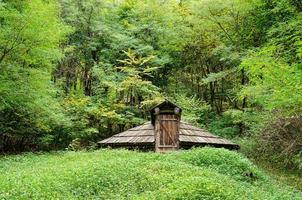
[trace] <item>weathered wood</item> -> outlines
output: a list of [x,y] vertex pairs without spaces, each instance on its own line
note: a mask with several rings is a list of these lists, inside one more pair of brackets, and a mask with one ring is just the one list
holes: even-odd
[[174,104],[170,103],[164,103],[166,104],[155,106],[151,112],[152,120],[140,126],[135,127],[106,139],[99,142],[100,145],[105,146],[112,146],[116,147],[120,146],[127,147],[131,148],[136,146],[145,147],[152,147],[157,152],[162,152],[173,151],[183,147],[187,148],[193,146],[200,146],[211,145],[217,147],[223,147],[231,149],[237,149],[239,146],[231,142],[218,136],[212,134],[200,128],[192,126],[192,125],[186,122],[181,122],[181,109]]
[[158,107],[154,108],[154,110],[156,109],[154,120],[155,132],[155,151],[158,152],[164,152],[171,151],[179,149],[179,135],[180,109],[176,105],[172,104],[165,104],[167,105],[160,104],[162,105],[158,105]]

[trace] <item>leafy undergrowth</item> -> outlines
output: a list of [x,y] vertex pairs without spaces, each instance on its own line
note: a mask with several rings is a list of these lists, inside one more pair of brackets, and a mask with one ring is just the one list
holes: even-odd
[[[255,164],[259,167],[269,175],[282,184],[289,185],[301,191],[302,191],[302,161],[300,161],[301,169],[293,169],[293,167],[288,166],[283,162],[281,162],[276,159],[271,159],[277,156],[279,157],[276,152],[272,152],[269,154],[260,154],[257,148],[258,142],[257,138],[239,138],[235,140],[235,143],[240,145],[240,152],[245,155]],[[292,158],[290,157],[286,159],[292,160]]]
[[207,199],[211,200],[220,199],[302,199],[301,193],[283,185],[279,185],[240,154],[223,149],[204,148],[187,151],[180,151],[166,154],[144,153],[122,150],[102,150],[91,152],[60,152],[44,154],[27,154],[0,158],[0,199]]
[[301,170],[299,171],[295,171],[283,168],[279,167],[281,166],[276,166],[266,161],[261,160],[257,160],[253,159],[253,163],[255,163],[264,171],[271,177],[272,177],[277,181],[283,184],[289,185],[301,191],[302,191],[302,177]]

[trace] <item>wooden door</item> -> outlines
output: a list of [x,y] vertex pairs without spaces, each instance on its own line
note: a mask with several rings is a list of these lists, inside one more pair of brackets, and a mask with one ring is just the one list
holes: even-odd
[[168,147],[173,148],[178,146],[178,121],[176,116],[174,115],[162,115],[161,117],[160,115],[159,126],[159,140],[158,147]]

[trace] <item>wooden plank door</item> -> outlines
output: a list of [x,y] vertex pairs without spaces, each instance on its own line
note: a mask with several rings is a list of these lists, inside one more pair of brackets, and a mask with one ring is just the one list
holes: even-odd
[[159,123],[160,127],[159,128],[159,147],[177,147],[178,145],[178,121],[175,115],[162,115],[160,120]]

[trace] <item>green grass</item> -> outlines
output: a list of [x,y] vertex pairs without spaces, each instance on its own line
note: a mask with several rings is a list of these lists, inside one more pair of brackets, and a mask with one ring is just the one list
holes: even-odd
[[302,191],[302,168],[300,169],[290,169],[283,163],[272,159],[273,156],[274,158],[274,152],[269,155],[259,155],[255,149],[257,149],[257,141],[256,139],[248,138],[239,138],[235,140],[235,143],[240,145],[240,152],[245,155],[254,163],[264,171],[271,177],[272,177],[279,182],[283,184],[289,185],[301,191]]
[[0,159],[0,199],[127,199],[207,199],[211,200],[220,199],[302,199],[302,194],[273,180],[255,166],[241,154],[223,149],[204,148],[165,154],[143,153],[124,150],[102,150],[91,152],[60,152],[44,154],[26,154],[15,156],[8,156]]
[[281,168],[265,161],[261,160],[257,160],[253,159],[253,162],[257,164],[257,166],[261,167],[261,169],[267,173],[270,177],[272,177],[279,182],[283,184],[289,185],[301,191],[302,193],[302,178],[301,169],[300,172],[299,172],[287,169]]

